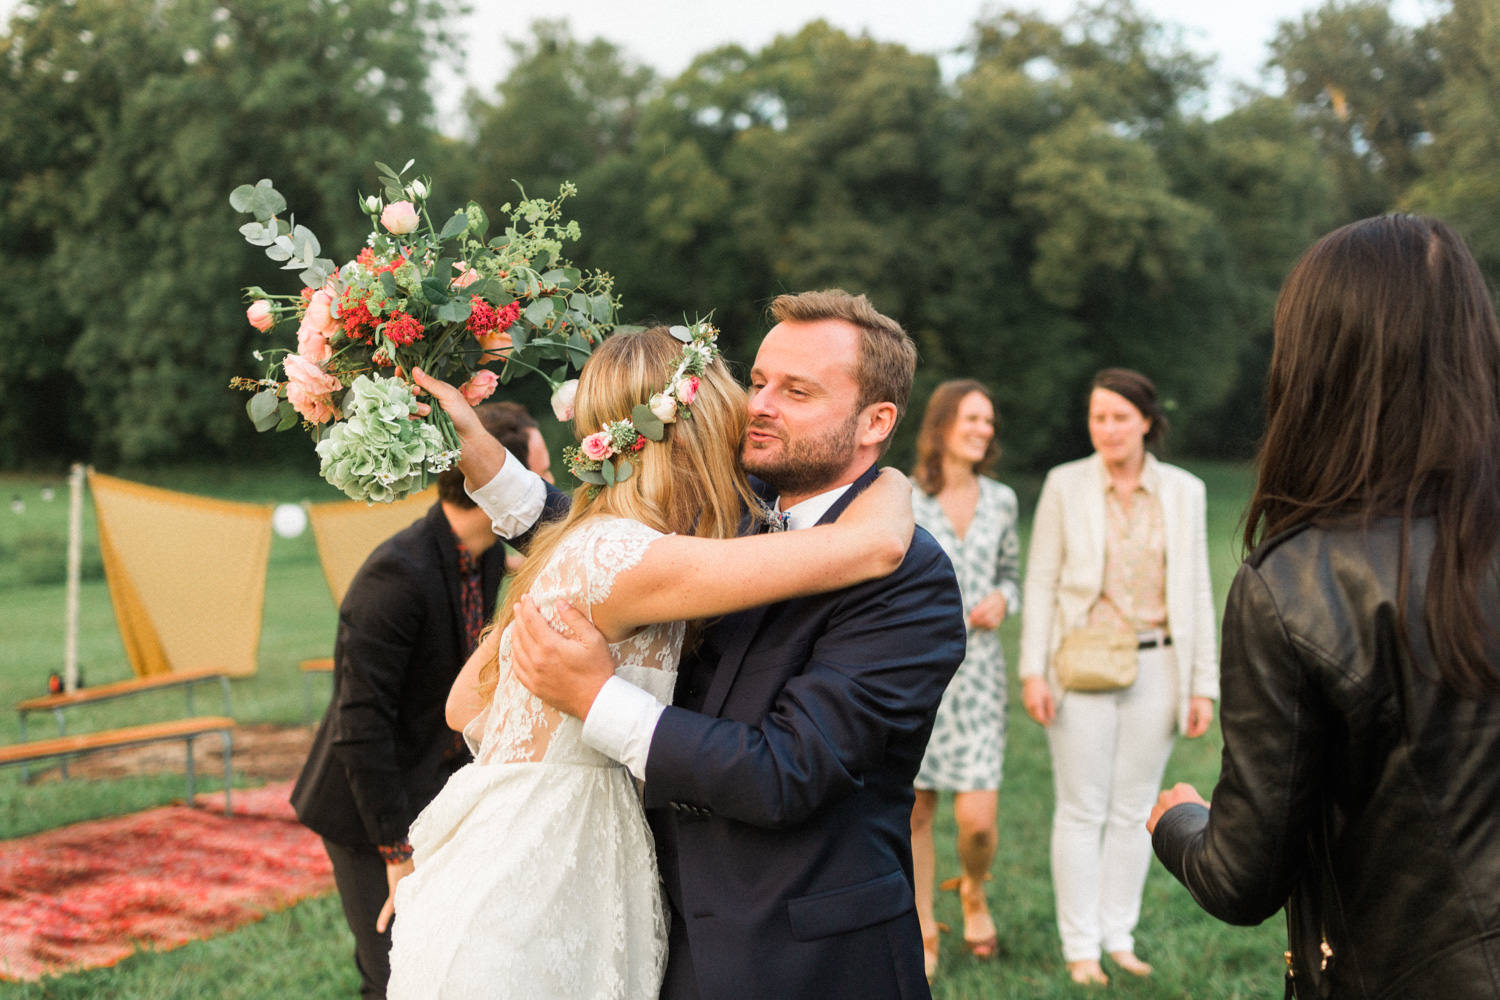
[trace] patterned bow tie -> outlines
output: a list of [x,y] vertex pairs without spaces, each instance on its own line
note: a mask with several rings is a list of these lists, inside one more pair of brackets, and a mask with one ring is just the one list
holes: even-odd
[[790,525],[790,518],[788,513],[777,511],[767,511],[767,525],[765,530],[769,532],[776,532],[788,530]]

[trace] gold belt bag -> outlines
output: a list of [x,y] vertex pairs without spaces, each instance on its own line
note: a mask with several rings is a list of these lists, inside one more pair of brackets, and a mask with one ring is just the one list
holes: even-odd
[[1138,640],[1134,634],[1106,626],[1087,626],[1072,630],[1065,637],[1053,657],[1053,666],[1064,690],[1091,692],[1116,690],[1132,686],[1137,676]]

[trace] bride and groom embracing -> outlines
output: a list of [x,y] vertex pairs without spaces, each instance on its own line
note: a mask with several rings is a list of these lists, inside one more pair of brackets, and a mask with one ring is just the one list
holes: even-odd
[[[863,297],[830,290],[778,297],[745,393],[707,342],[697,382],[676,394],[675,419],[641,437],[633,408],[672,395],[701,331],[685,346],[664,329],[615,334],[596,349],[580,378],[575,414],[580,438],[602,429],[634,469],[566,499],[505,454],[448,385],[418,378],[451,415],[464,440],[462,467],[475,500],[530,556],[492,630],[463,670],[448,701],[448,721],[477,745],[475,763],[459,771],[411,828],[416,870],[397,886],[390,997],[577,997],[927,997],[913,892],[909,829],[913,783],[943,690],[964,654],[965,628],[953,569],[937,543],[913,524],[907,480],[874,468],[907,402],[917,355],[909,337]],[[598,470],[607,450],[585,441],[574,470]],[[785,514],[793,531],[757,531]]]

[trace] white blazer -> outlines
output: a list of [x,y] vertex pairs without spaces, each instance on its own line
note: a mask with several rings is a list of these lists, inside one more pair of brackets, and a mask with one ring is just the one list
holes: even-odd
[[[1081,625],[1102,590],[1106,544],[1105,471],[1102,458],[1097,454],[1052,468],[1045,479],[1033,524],[1024,587],[1019,676],[1046,675],[1057,699],[1063,693],[1050,663],[1065,633]],[[1219,698],[1215,611],[1207,557],[1205,488],[1201,480],[1180,468],[1162,462],[1148,453],[1145,460],[1159,482],[1166,541],[1166,606],[1178,673],[1178,727],[1185,730],[1190,697]]]

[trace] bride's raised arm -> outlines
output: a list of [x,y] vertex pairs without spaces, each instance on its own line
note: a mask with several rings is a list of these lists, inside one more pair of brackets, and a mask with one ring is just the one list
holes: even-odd
[[887,469],[845,509],[835,523],[799,530],[719,540],[669,534],[652,542],[636,565],[618,575],[608,598],[591,609],[594,623],[613,642],[641,626],[660,622],[711,617],[796,597],[839,589],[890,574],[903,562],[914,528],[910,482],[896,470]]

